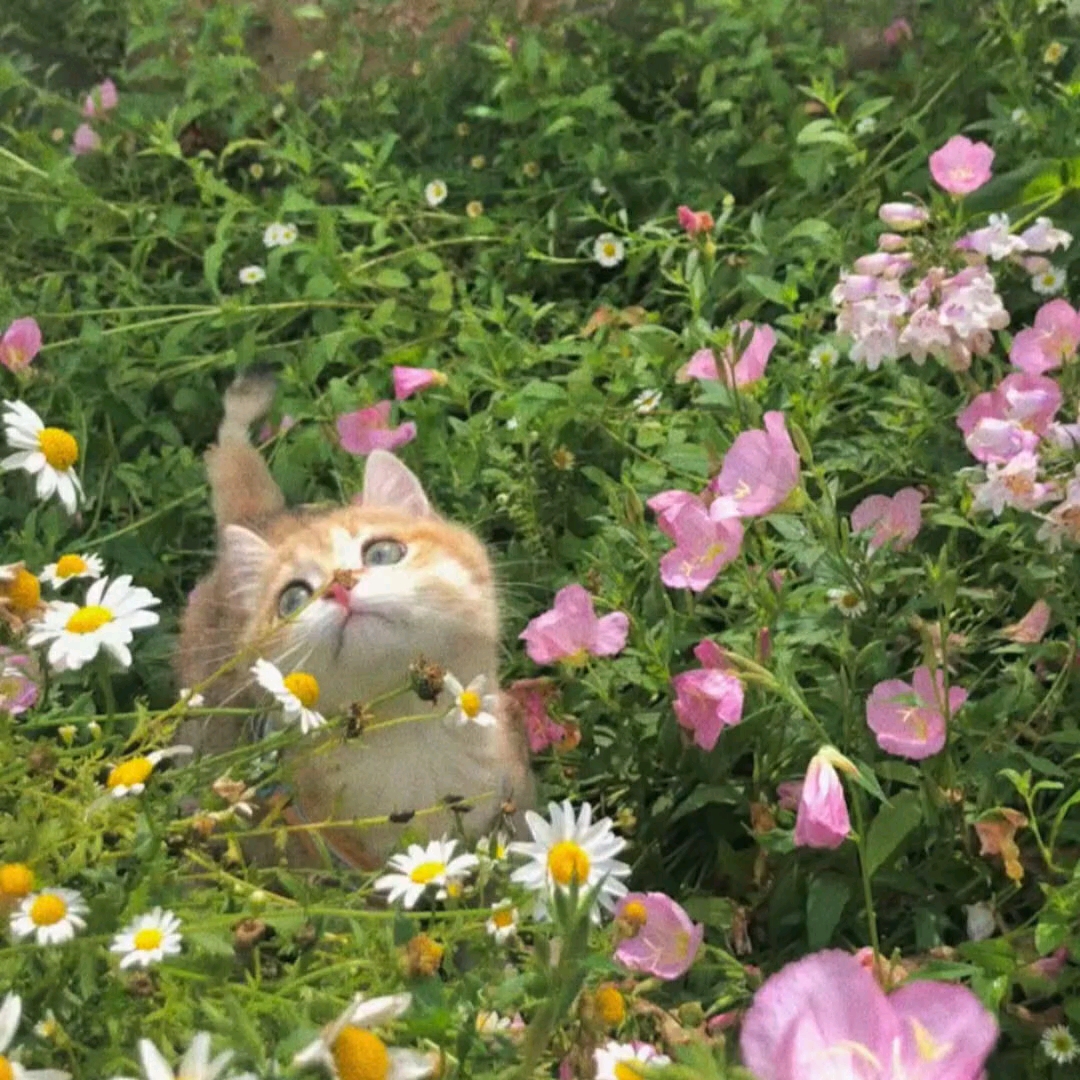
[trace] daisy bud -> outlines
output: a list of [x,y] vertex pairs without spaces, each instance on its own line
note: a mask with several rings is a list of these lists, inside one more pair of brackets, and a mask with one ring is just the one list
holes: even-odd
[[438,699],[444,688],[445,670],[438,665],[427,661],[422,657],[409,666],[410,685],[413,691],[422,701],[434,702]]

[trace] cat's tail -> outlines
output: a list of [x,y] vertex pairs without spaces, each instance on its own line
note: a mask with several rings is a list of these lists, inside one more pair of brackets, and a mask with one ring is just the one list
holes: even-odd
[[218,431],[218,442],[207,451],[205,458],[215,518],[219,529],[231,524],[255,526],[284,510],[284,497],[261,456],[250,442],[249,427],[268,414],[273,402],[276,383],[271,373],[258,372],[239,376],[226,391],[224,398],[224,415]]

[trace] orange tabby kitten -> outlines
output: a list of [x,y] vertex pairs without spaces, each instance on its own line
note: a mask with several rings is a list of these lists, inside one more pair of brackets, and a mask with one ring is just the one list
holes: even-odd
[[[228,391],[217,443],[205,456],[219,534],[217,566],[192,592],[182,623],[178,667],[183,686],[198,685],[235,654],[244,659],[205,691],[207,704],[256,705],[269,702],[249,671],[260,655],[287,673],[301,669],[319,680],[318,710],[329,719],[403,686],[418,656],[443,667],[465,685],[482,674],[489,692],[497,691],[498,611],[492,570],[483,545],[469,532],[436,516],[416,476],[392,454],[377,450],[367,458],[362,503],[326,510],[286,509],[282,494],[247,435],[249,426],[268,412],[275,387],[269,377],[240,377]],[[467,812],[419,815],[408,827],[436,836],[452,831],[458,817],[471,835],[491,827],[506,799],[528,807],[533,795],[527,745],[502,695],[494,727],[448,725],[442,718],[452,704],[445,692],[435,706],[407,690],[374,709],[375,721],[426,713],[433,718],[393,725],[348,740],[339,730],[305,735],[284,761],[292,799],[285,819],[292,823],[352,820],[425,809],[452,795],[473,800]],[[329,849],[348,864],[368,868],[381,864],[406,825],[394,824],[359,829],[346,826],[318,830]],[[244,718],[213,717],[186,720],[176,737],[202,754],[224,752],[251,735]],[[302,831],[291,838],[288,856],[293,864],[315,862],[320,850]]]

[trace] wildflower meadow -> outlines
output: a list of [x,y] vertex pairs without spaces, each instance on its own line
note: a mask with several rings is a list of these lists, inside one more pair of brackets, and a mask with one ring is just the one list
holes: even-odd
[[[27,0],[0,15],[0,1080],[162,1079],[505,1080],[962,1080],[1072,1077],[1080,1066],[1080,247],[1080,10],[1076,0],[492,2]],[[217,437],[226,389],[241,375],[272,385],[272,408],[250,434],[289,506],[351,506],[374,473],[395,477],[404,502],[475,532],[493,561],[500,618],[498,680],[411,655],[397,677],[423,711],[380,720],[381,696],[338,708],[303,656],[231,655],[204,681],[183,686],[177,659],[182,614],[220,549],[203,455]],[[397,827],[400,840],[374,862],[350,860],[288,803],[287,761],[307,744],[343,755],[406,723],[433,734],[388,813],[334,822],[354,834]],[[320,593],[302,578],[280,590],[273,617],[288,622],[323,600],[348,614],[357,576],[411,565],[400,538],[333,536],[340,563]],[[537,793],[454,794],[458,766],[440,748],[486,738],[513,715]],[[177,734],[207,716],[249,732],[238,744],[204,753]],[[214,696],[216,680],[243,676],[257,707]],[[421,591],[410,600],[422,615],[445,601]],[[412,781],[439,800],[409,804]]]

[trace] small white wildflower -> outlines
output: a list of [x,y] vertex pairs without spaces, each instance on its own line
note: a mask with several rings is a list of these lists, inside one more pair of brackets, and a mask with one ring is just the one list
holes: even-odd
[[80,554],[70,553],[62,556],[55,562],[46,566],[39,576],[41,581],[48,583],[57,590],[70,581],[82,578],[97,579],[102,575],[104,568],[103,560],[95,554]]
[[840,353],[837,347],[831,342],[821,342],[809,352],[808,361],[811,366],[816,369],[823,367],[835,367],[840,360]]
[[[70,1074],[64,1071],[54,1069],[32,1070],[27,1069],[18,1061],[18,1052],[9,1056],[8,1051],[11,1043],[15,1036],[21,1018],[22,1004],[20,995],[7,993],[0,1008],[0,1076],[8,1080],[70,1080]],[[34,1031],[43,1038],[52,1038],[52,1034],[45,1034],[51,1029],[46,1026],[50,1024],[53,1033],[58,1026],[50,1010],[47,1014],[48,1019],[35,1026]]]
[[662,392],[658,390],[644,390],[635,397],[633,404],[635,411],[638,415],[648,415],[656,411],[660,406],[662,399]]
[[856,122],[854,129],[856,135],[867,135],[872,133],[876,130],[878,123],[875,117],[869,116],[862,118]]
[[519,427],[519,421],[517,417],[511,417],[506,421],[505,426],[508,431],[516,431]]
[[590,189],[593,194],[600,196],[606,195],[608,193],[608,189],[599,178],[593,177],[590,182]]
[[424,190],[424,196],[428,205],[433,208],[437,207],[445,201],[448,195],[448,188],[445,182],[439,178],[428,183]]
[[611,233],[604,233],[596,237],[593,248],[594,258],[599,265],[605,268],[612,268],[620,264],[625,257],[625,245],[623,240]]
[[472,854],[454,856],[457,841],[445,838],[429,842],[425,848],[412,843],[406,852],[391,856],[387,866],[394,872],[381,876],[374,884],[374,889],[388,892],[387,903],[394,903],[400,898],[406,908],[413,908],[429,887],[434,887],[436,900],[447,897],[447,886],[459,882],[464,876],[478,865],[478,859]]
[[839,610],[842,615],[848,618],[853,618],[864,614],[866,610],[866,604],[859,594],[849,589],[838,588],[829,590],[827,595],[830,604]]
[[444,680],[445,688],[453,698],[454,704],[446,718],[460,726],[470,723],[483,727],[492,727],[497,723],[494,711],[497,706],[497,695],[485,693],[487,682],[486,676],[480,675],[474,678],[466,688],[451,674],[447,673]]
[[156,907],[152,912],[136,917],[132,923],[116,934],[110,947],[110,951],[121,955],[119,966],[121,970],[131,967],[148,967],[180,952],[182,938],[179,932],[180,921],[172,912]]
[[486,923],[486,932],[492,936],[497,944],[504,944],[513,938],[517,933],[518,911],[511,900],[502,900],[493,907],[492,912]]
[[318,701],[320,693],[319,684],[315,677],[306,672],[296,671],[284,676],[276,666],[261,658],[250,669],[259,685],[273,694],[281,706],[287,720],[291,722],[298,720],[305,735],[326,723],[325,719],[314,707]]
[[1052,266],[1044,271],[1035,275],[1031,279],[1031,288],[1038,294],[1044,296],[1052,296],[1062,291],[1066,282],[1066,274],[1063,268]]
[[151,752],[145,755],[131,758],[119,763],[110,770],[106,780],[106,787],[113,798],[118,799],[141,794],[145,789],[146,783],[153,771],[162,761],[173,757],[189,755],[194,752],[192,747],[184,745],[177,745],[172,747]]
[[1066,1025],[1058,1024],[1050,1027],[1045,1030],[1041,1038],[1041,1046],[1044,1054],[1051,1060],[1058,1064],[1070,1064],[1080,1056],[1080,1046]]
[[47,427],[35,411],[20,401],[5,401],[3,421],[7,443],[16,451],[0,461],[0,471],[22,470],[35,477],[36,497],[43,502],[55,494],[69,514],[74,514],[83,491],[74,467],[79,457],[79,447],[75,437],[61,428]]
[[244,266],[239,272],[238,277],[240,282],[245,285],[255,285],[260,283],[266,279],[266,272],[264,268],[258,265],[253,265]]
[[9,918],[12,937],[19,939],[34,936],[38,945],[62,944],[74,938],[76,932],[85,929],[86,923],[84,918],[89,908],[80,893],[75,890],[63,888],[50,888],[27,896]]

